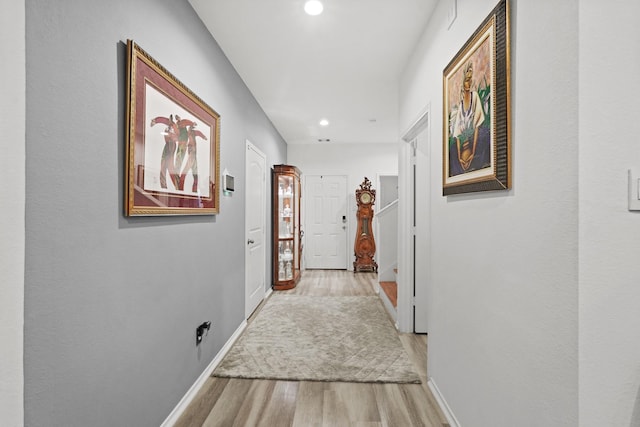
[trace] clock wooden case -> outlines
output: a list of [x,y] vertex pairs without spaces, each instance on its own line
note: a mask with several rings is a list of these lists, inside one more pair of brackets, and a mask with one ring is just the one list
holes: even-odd
[[275,165],[272,170],[272,187],[273,223],[272,227],[273,233],[273,290],[285,290],[294,288],[300,277],[300,271],[302,250],[301,239],[303,235],[300,225],[301,190],[300,181],[301,173],[297,167],[289,165]]
[[373,232],[372,224],[374,213],[373,208],[376,194],[376,190],[371,189],[371,183],[366,176],[359,189],[356,190],[357,215],[357,228],[354,247],[355,260],[353,264],[354,272],[365,271],[372,271],[377,272],[378,266],[374,259],[376,247]]

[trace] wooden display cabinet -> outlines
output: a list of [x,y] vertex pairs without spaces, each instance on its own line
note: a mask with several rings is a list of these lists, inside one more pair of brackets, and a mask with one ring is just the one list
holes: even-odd
[[300,225],[301,190],[300,183],[300,172],[297,167],[288,165],[275,165],[272,170],[273,242],[273,290],[285,290],[294,288],[300,277],[300,272],[302,249],[301,241],[303,234]]

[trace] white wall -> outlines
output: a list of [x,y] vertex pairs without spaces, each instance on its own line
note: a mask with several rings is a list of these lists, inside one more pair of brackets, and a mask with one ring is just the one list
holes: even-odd
[[640,29],[636,23],[640,12],[640,2],[633,0],[618,0],[609,2],[580,1],[580,257],[580,427],[621,426],[640,427],[640,261],[640,212],[627,211],[627,169],[633,169],[640,175],[640,121],[637,116],[639,111],[640,83],[637,70],[640,66]]
[[398,179],[397,175],[389,176],[383,176],[385,175],[379,177],[379,187],[377,192],[376,197],[378,201],[377,206],[377,210],[379,210],[398,199]]
[[353,253],[353,244],[355,237],[355,217],[356,213],[355,192],[366,176],[371,180],[374,189],[377,175],[398,175],[398,162],[397,157],[398,144],[394,143],[386,144],[364,144],[293,144],[288,146],[287,153],[287,163],[299,167],[303,176],[303,182],[305,175],[347,175],[348,207],[348,226],[349,230],[347,244],[347,269],[352,269]]
[[446,23],[446,2],[439,2],[434,16],[401,80],[400,111],[401,130],[406,131],[428,104],[435,124],[431,127],[431,225],[432,238],[430,303],[428,308],[429,338],[429,373],[462,425],[478,427],[576,426],[578,421],[578,174],[577,68],[578,1],[532,0],[511,1],[513,189],[509,191],[442,197],[442,128],[439,124],[442,116],[442,73],[444,68],[498,2],[494,0],[457,0],[457,20],[448,31]]
[[23,425],[23,334],[24,312],[25,194],[25,13],[24,2],[19,0],[9,0],[4,2],[0,19],[0,52],[3,59],[0,63],[0,94],[0,130],[2,149],[0,160],[0,169],[4,178],[4,185],[0,186],[0,205],[2,213],[0,217],[0,330],[0,403],[1,424],[9,426]]

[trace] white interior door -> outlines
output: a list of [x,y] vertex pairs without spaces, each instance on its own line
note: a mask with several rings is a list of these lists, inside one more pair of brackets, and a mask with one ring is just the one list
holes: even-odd
[[328,176],[312,175],[305,177],[305,190],[302,197],[305,202],[305,245],[304,252],[306,269],[347,269],[346,253],[347,239],[347,195],[346,190],[347,176]]
[[246,145],[246,190],[245,194],[246,200],[245,222],[246,226],[245,267],[245,314],[248,318],[265,296],[266,257],[265,237],[266,231],[266,199],[267,192],[266,169],[266,156],[247,140]]

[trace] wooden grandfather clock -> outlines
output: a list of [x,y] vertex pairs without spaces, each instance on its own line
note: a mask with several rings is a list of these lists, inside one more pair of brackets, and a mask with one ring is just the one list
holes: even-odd
[[363,182],[356,191],[357,215],[357,228],[354,247],[355,260],[353,264],[354,268],[354,273],[360,271],[372,271],[377,272],[378,266],[374,259],[376,247],[372,229],[372,222],[374,213],[373,209],[376,191],[371,188],[371,183],[366,176]]

